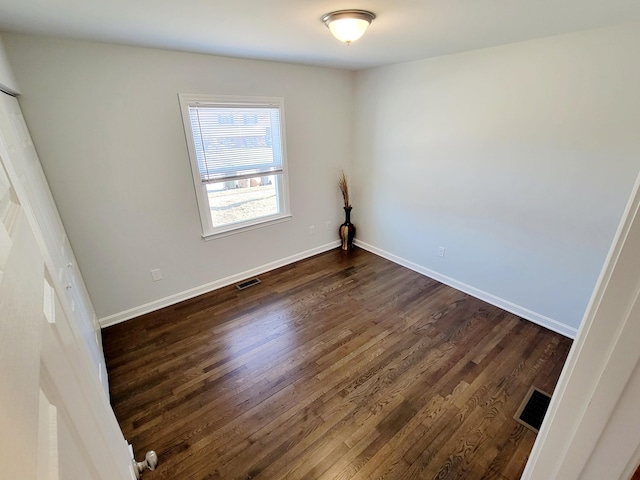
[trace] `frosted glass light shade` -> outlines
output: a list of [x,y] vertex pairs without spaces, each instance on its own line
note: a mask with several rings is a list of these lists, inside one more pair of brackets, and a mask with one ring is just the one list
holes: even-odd
[[328,27],[332,34],[339,40],[346,43],[350,43],[360,38],[365,32],[369,25],[368,21],[360,19],[355,19],[345,18],[336,20],[330,23]]
[[376,15],[371,12],[360,10],[343,10],[329,13],[322,17],[322,20],[336,38],[341,41],[348,44],[360,38],[365,32]]

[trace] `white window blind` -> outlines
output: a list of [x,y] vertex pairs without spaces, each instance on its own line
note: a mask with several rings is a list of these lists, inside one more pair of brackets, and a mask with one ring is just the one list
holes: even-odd
[[198,167],[202,184],[277,174],[283,172],[283,159],[280,118],[280,108],[272,106],[215,106],[199,104],[190,104],[188,110]]

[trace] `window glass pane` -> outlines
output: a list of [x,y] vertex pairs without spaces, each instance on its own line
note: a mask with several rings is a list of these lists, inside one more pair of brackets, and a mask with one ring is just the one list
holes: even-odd
[[280,213],[279,208],[277,183],[281,175],[270,175],[272,176],[255,177],[208,184],[206,186],[213,227],[217,227],[250,220]]

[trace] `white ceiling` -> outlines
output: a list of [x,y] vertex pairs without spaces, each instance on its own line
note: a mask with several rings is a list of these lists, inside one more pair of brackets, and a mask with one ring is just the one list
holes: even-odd
[[[187,0],[0,0],[0,31],[40,34],[240,57],[255,58],[354,69],[359,69],[446,54],[620,23],[640,21],[640,0]],[[345,8],[371,9],[378,17],[362,39],[349,47],[336,41],[319,19],[324,13]]]

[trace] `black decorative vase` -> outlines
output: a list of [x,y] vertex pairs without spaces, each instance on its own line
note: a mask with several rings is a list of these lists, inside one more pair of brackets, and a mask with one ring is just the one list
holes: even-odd
[[345,212],[345,222],[340,226],[339,231],[340,236],[341,240],[341,248],[344,250],[349,250],[353,248],[353,241],[355,236],[356,230],[355,226],[351,223],[350,218],[350,214],[353,207],[349,206],[344,208]]

